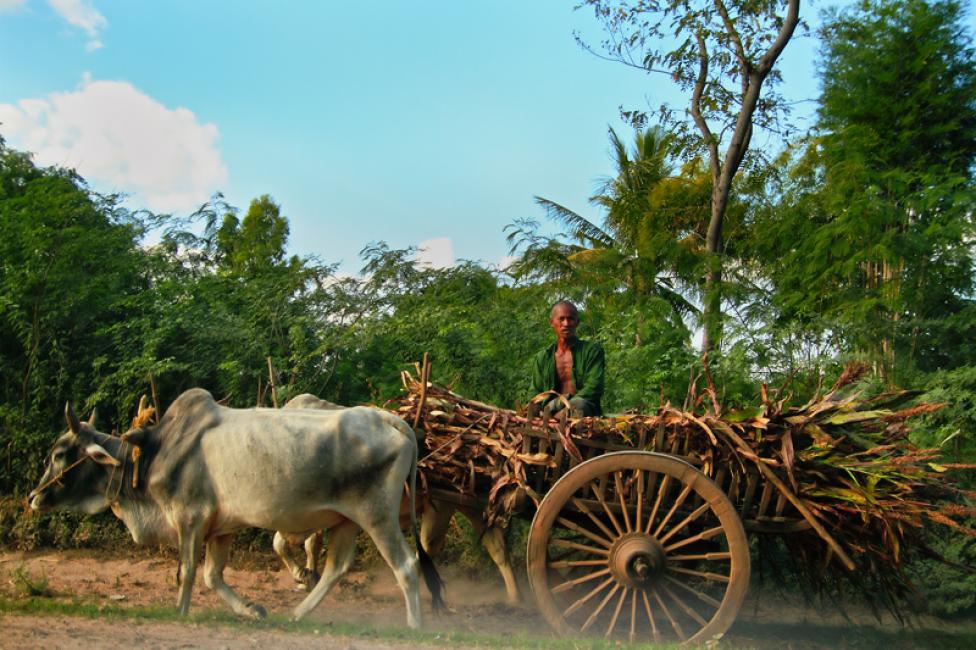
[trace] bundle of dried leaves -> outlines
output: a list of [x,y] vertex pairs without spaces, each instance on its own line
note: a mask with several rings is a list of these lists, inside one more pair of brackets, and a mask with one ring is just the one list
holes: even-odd
[[951,470],[973,467],[939,462],[939,449],[919,449],[909,441],[907,419],[939,408],[938,403],[899,408],[917,395],[906,391],[868,396],[850,388],[865,370],[852,365],[828,391],[797,407],[786,407],[786,400],[769,399],[763,387],[761,404],[752,410],[722,411],[710,386],[686,402],[692,407],[680,410],[664,403],[656,413],[594,418],[551,420],[499,408],[462,397],[441,386],[403,375],[406,394],[397,406],[398,413],[426,434],[426,448],[420,466],[428,487],[480,497],[486,501],[485,517],[489,524],[504,525],[524,508],[527,498],[538,504],[553,479],[571,466],[606,449],[649,449],[688,457],[727,492],[750,529],[781,536],[813,585],[823,584],[830,574],[838,571],[855,584],[867,579],[892,604],[905,594],[908,585],[901,570],[906,559],[926,550],[921,533],[931,524],[943,525],[966,535],[976,536],[970,522],[976,511],[970,504],[976,494],[955,487]]

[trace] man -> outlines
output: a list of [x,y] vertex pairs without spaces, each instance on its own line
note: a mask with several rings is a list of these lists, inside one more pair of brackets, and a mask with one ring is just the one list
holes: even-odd
[[[576,329],[579,323],[578,311],[574,303],[564,300],[555,304],[551,310],[550,324],[556,335],[556,342],[535,356],[533,366],[532,381],[533,395],[553,390],[567,399],[573,416],[596,416],[602,413],[601,400],[604,387],[605,360],[603,348],[599,343],[581,340],[576,337]],[[565,407],[565,401],[552,395],[545,405],[545,412],[551,416]]]

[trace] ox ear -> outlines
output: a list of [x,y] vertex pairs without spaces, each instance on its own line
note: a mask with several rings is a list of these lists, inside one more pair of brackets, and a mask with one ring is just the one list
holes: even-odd
[[85,451],[86,455],[90,457],[96,462],[103,465],[118,466],[122,464],[113,456],[103,447],[94,442],[86,446]]
[[87,424],[93,428],[95,428],[96,424],[97,416],[97,409],[93,408],[89,419]]
[[67,401],[65,409],[65,417],[70,430],[73,434],[78,434],[81,429],[81,424],[77,416],[74,411],[70,401]]
[[146,429],[140,427],[136,427],[122,434],[121,440],[130,444],[136,447],[140,447],[144,444],[147,433]]

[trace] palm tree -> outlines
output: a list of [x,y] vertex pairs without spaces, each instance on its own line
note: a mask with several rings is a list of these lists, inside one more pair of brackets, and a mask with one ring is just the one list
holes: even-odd
[[633,146],[629,149],[613,129],[608,130],[616,175],[602,180],[596,194],[588,200],[604,212],[603,223],[599,226],[576,212],[552,200],[536,196],[535,200],[545,211],[548,218],[562,224],[566,229],[559,238],[538,235],[538,223],[526,220],[518,221],[507,229],[513,255],[521,251],[520,259],[509,268],[516,277],[526,276],[585,285],[594,288],[625,289],[639,296],[657,295],[666,299],[681,317],[697,309],[679,292],[688,286],[673,264],[666,263],[670,256],[661,254],[659,240],[648,236],[648,228],[661,226],[652,216],[654,193],[678,181],[671,159],[676,150],[675,138],[657,126],[636,132]]

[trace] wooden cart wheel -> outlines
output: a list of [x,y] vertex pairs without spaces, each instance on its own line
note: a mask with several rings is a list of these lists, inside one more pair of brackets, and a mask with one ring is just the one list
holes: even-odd
[[578,465],[558,480],[543,499],[531,525],[527,550],[528,577],[540,611],[553,628],[563,634],[592,633],[634,641],[700,643],[721,636],[734,621],[748,587],[750,568],[748,543],[742,523],[727,495],[694,466],[678,458],[657,453],[628,451],[604,454]]

